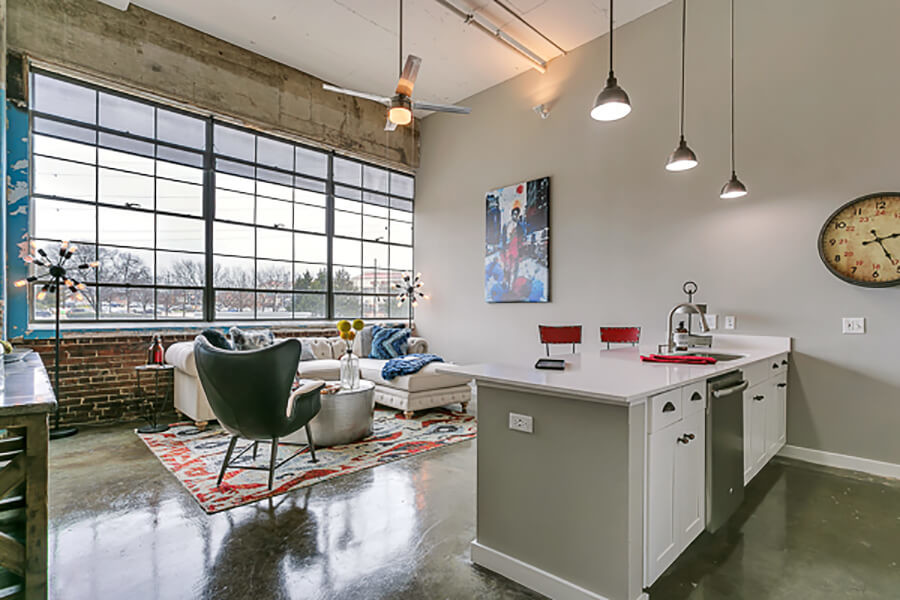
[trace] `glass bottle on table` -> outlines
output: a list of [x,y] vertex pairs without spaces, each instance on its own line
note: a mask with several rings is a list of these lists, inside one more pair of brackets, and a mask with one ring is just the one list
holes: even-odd
[[352,351],[349,345],[346,351],[340,360],[340,380],[341,388],[350,390],[359,388],[360,373],[359,359]]

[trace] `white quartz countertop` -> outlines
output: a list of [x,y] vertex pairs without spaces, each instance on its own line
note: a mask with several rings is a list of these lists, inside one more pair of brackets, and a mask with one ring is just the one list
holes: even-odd
[[699,350],[743,355],[739,359],[719,362],[713,365],[683,365],[643,362],[639,355],[655,353],[656,347],[628,347],[616,349],[555,356],[566,360],[566,370],[560,371],[535,369],[534,364],[540,355],[526,362],[506,364],[498,362],[465,365],[447,364],[438,366],[438,372],[468,376],[483,384],[553,394],[561,394],[606,403],[628,405],[643,401],[647,396],[709,378],[790,351],[792,339],[785,337],[725,335],[714,336],[713,348]]

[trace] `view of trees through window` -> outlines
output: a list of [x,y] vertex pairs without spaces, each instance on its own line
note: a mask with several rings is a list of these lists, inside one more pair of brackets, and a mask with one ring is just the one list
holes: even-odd
[[[31,89],[32,153],[31,237],[50,255],[64,239],[78,247],[72,262],[100,262],[88,275],[82,301],[66,291],[62,294],[61,318],[68,320],[270,320],[354,317],[382,318],[404,316],[406,309],[395,306],[393,284],[412,268],[412,221],[414,181],[411,176],[221,122],[43,72],[34,72]],[[33,320],[52,320],[56,301],[51,293],[38,301],[35,288],[31,291]]]

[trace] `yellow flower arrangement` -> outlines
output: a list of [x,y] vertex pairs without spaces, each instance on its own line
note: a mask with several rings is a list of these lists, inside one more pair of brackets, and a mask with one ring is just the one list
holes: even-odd
[[363,329],[365,325],[361,319],[355,319],[352,323],[347,320],[341,320],[336,324],[339,332],[340,338],[348,342],[354,341],[357,332]]

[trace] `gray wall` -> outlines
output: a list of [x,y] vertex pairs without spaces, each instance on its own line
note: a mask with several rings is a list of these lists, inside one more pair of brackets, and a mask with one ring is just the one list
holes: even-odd
[[418,163],[418,128],[403,127],[389,135],[384,132],[385,108],[377,103],[339,95],[321,90],[321,80],[133,5],[123,12],[95,0],[9,0],[9,45],[11,49],[133,89],[145,91],[241,120],[248,125],[295,136],[397,166],[416,167]]
[[[672,3],[617,30],[616,73],[633,100],[634,112],[620,123],[592,122],[587,113],[606,76],[608,39],[604,37],[552,62],[546,75],[529,72],[468,99],[472,116],[438,115],[425,119],[417,195],[416,262],[433,297],[418,310],[418,328],[437,352],[457,361],[532,360],[543,351],[537,341],[537,323],[584,323],[588,348],[598,348],[597,329],[602,323],[643,325],[645,342],[661,341],[668,308],[682,299],[681,282],[694,278],[713,313],[737,315],[738,332],[795,337],[788,422],[788,444],[900,463],[900,288],[873,290],[847,285],[828,273],[817,256],[816,239],[822,223],[841,203],[874,191],[900,191],[900,36],[900,4],[894,0],[741,0],[737,2],[737,90],[738,172],[752,193],[740,201],[720,201],[717,192],[728,176],[728,1],[693,0],[689,3],[687,138],[702,162],[693,172],[670,174],[662,166],[677,140],[680,3]],[[483,299],[484,193],[491,188],[545,175],[551,176],[552,302],[544,305],[486,304]],[[841,316],[866,316],[867,335],[841,336]],[[529,107],[553,101],[552,116],[542,122]]]

